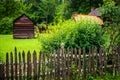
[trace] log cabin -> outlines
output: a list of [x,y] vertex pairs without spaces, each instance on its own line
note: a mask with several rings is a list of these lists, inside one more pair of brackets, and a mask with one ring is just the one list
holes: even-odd
[[13,21],[13,37],[14,39],[21,38],[34,38],[34,23],[29,17],[24,14],[22,15]]
[[80,20],[81,19],[88,18],[92,20],[93,18],[98,24],[103,25],[104,24],[102,19],[100,17],[93,15],[89,15],[81,14],[73,13],[72,16],[72,18],[75,22]]
[[94,22],[95,20],[98,24],[103,25],[104,24],[102,19],[100,18],[99,9],[100,8],[91,8],[91,12],[90,13],[85,15],[86,14],[78,14],[75,12],[73,12],[72,17],[72,18],[75,22],[80,20],[81,19],[87,18],[93,20],[94,18]]

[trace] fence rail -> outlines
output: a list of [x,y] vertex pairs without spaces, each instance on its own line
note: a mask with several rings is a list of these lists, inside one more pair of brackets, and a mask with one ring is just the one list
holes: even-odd
[[120,48],[118,47],[119,48],[115,48],[110,52],[112,53],[107,54],[103,47],[99,49],[99,50],[95,48],[91,48],[87,51],[83,48],[75,49],[77,48],[68,49],[66,50],[62,48],[63,49],[58,49],[57,51],[53,51],[49,54],[41,53],[40,51],[39,56],[36,55],[36,51],[35,51],[32,53],[31,54],[29,50],[28,53],[22,52],[18,52],[16,48],[14,53],[6,53],[6,62],[1,64],[0,65],[0,80],[5,80],[3,79],[12,80],[29,80],[33,79],[34,80],[67,80],[79,80],[83,78],[85,78],[90,74],[94,76],[98,76],[96,75],[102,76],[106,75],[106,72],[108,72],[114,75],[120,75]]

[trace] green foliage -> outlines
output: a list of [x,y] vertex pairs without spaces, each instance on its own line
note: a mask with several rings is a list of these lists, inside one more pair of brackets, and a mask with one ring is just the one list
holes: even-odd
[[64,13],[65,9],[63,8],[65,8],[65,4],[63,3],[61,4],[59,4],[56,9],[55,14],[55,21],[56,23],[61,22],[63,21],[64,17]]
[[[86,79],[85,80],[119,80],[120,78],[120,76],[115,75],[114,77],[113,74],[109,72],[104,72],[104,75],[102,77],[98,74],[96,73],[95,75],[97,76],[92,75],[94,74],[89,74],[89,72],[86,76]],[[84,80],[84,79],[82,75],[84,74],[79,74],[79,71],[77,71],[77,67],[78,68],[74,62],[72,62],[72,66],[70,67],[72,67],[72,71],[71,78],[73,80]],[[80,77],[80,75],[81,75],[81,76]]]
[[54,17],[55,11],[55,7],[57,4],[56,5],[56,0],[33,0],[29,1],[24,2],[29,5],[31,5],[30,9],[27,9],[26,13],[37,23],[35,24],[40,24],[42,19],[46,19],[43,21],[46,21],[48,24],[48,22],[52,22]]
[[73,12],[76,12],[84,14],[88,14],[90,11],[92,7],[97,7],[95,8],[100,7],[98,6],[102,4],[102,0],[84,0],[86,1],[82,0],[71,0],[71,7]]
[[0,4],[0,34],[11,34],[12,32],[13,20],[19,16],[24,12],[23,9],[23,3],[21,1],[9,0],[4,0],[6,1],[1,1]]
[[71,20],[68,20],[64,22],[62,22],[54,26],[50,26],[52,27],[52,30],[49,35],[45,36],[40,36],[40,40],[42,44],[43,50],[48,51],[50,51],[51,48],[56,49],[59,47],[60,47],[61,43],[65,43],[64,44],[66,48],[69,47],[77,47],[75,48],[84,47],[94,46],[98,47],[102,46],[105,42],[102,36],[102,29],[100,25],[95,22],[97,21],[93,20],[95,19],[91,20],[87,18],[86,19],[82,19],[78,22],[75,22]]
[[[2,18],[4,18],[8,17],[10,19],[12,18],[13,20],[17,18],[19,16],[24,13],[30,17],[33,21],[35,21],[36,24],[40,24],[43,20],[44,22],[45,20],[46,24],[53,23],[58,23],[70,18],[72,13],[72,11],[78,12],[81,13],[86,13],[90,12],[90,7],[91,9],[90,1],[92,2],[91,3],[95,3],[95,7],[99,5],[97,4],[101,4],[102,1],[98,0],[99,1],[92,0],[92,1],[90,0],[89,2],[89,0],[84,1],[78,0],[6,0],[2,0],[0,3],[0,19],[3,20]],[[7,32],[5,31],[1,33]],[[5,25],[6,27],[6,22]],[[11,23],[13,22],[9,22]],[[9,24],[11,25],[13,24]],[[11,27],[12,29],[12,26]],[[8,32],[9,34],[9,31]]]
[[67,1],[59,3],[57,7],[56,7],[54,19],[54,22],[57,23],[64,21],[66,19],[70,18],[70,14],[71,16],[70,12],[71,12],[69,8],[70,4],[69,1]]
[[0,21],[0,34],[8,34],[12,33],[12,28],[13,24],[12,26],[13,22],[13,19],[8,17],[6,17],[1,20]]
[[[104,72],[104,75],[101,77],[98,73],[94,74],[96,75],[95,77],[93,74],[87,73],[86,78],[85,80],[119,80],[120,78],[120,76],[116,75],[114,77],[111,71],[111,73],[109,72]],[[77,72],[78,67],[76,66],[75,62],[72,62],[72,64],[71,69],[72,67],[71,71],[72,69],[71,73],[72,71],[71,76],[71,80],[84,80],[83,75],[84,74],[80,74],[78,70]]]
[[105,21],[104,23],[105,27],[103,28],[105,33],[106,34],[110,35],[110,45],[118,45],[119,44],[118,40],[120,33],[120,18],[119,20],[120,14],[120,6],[119,8],[120,5],[117,5],[116,7],[115,3],[116,5],[115,1],[117,0],[103,0],[104,3],[101,8],[101,12],[102,16]]
[[108,73],[106,73],[106,75],[102,77],[98,76],[98,75],[95,77],[92,75],[91,74],[87,76],[86,80],[119,80],[120,78],[120,76],[113,76],[112,74]]

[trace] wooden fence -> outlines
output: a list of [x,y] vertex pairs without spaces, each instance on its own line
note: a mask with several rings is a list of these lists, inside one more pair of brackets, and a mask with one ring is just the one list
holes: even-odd
[[59,49],[56,51],[51,51],[51,53],[50,54],[42,53],[40,51],[39,56],[36,56],[36,52],[30,53],[30,51],[27,52],[29,53],[22,52],[18,52],[16,48],[14,53],[11,52],[6,54],[6,62],[1,64],[0,65],[0,80],[5,80],[3,79],[12,80],[51,80],[79,80],[85,78],[90,74],[94,76],[105,76],[107,72],[111,73],[113,75],[120,75],[120,49],[118,48],[114,48],[108,55],[105,51],[104,48],[100,48],[99,50],[95,48],[90,48],[90,49],[86,51],[85,48],[80,48],[78,49],[74,48],[65,50],[63,49]]

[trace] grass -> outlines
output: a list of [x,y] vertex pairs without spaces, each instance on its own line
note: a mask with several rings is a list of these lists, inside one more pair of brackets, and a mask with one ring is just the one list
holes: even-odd
[[0,35],[0,61],[5,61],[5,56],[7,52],[10,53],[10,52],[14,52],[14,48],[16,47],[18,52],[19,50],[21,53],[24,49],[25,52],[28,52],[29,49],[31,53],[32,52],[33,52],[35,49],[38,54],[39,50],[40,52],[41,46],[38,40],[39,39],[13,39],[12,35]]

